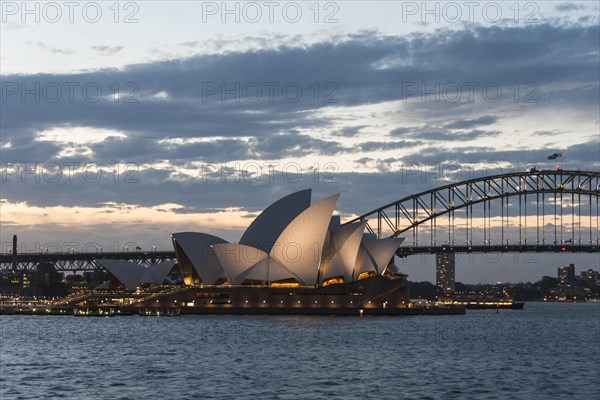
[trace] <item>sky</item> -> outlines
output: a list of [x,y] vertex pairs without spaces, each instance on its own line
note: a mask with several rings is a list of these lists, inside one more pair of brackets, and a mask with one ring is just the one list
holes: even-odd
[[[0,69],[0,150],[2,173],[0,204],[2,252],[12,246],[12,234],[18,234],[22,251],[38,251],[42,248],[117,251],[126,246],[171,250],[169,233],[200,230],[236,242],[255,216],[275,200],[300,189],[313,188],[313,201],[341,192],[336,211],[345,220],[411,194],[467,178],[530,169],[556,167],[546,156],[561,151],[563,169],[593,171],[600,170],[600,50],[599,7],[596,1],[413,2],[409,1],[261,2],[140,1],[132,2],[1,2]],[[575,262],[576,270],[600,267],[598,255],[481,254],[457,259],[457,280],[465,282],[536,281],[543,275],[555,275],[557,266]],[[435,280],[434,258],[417,256],[396,261],[412,280]]]

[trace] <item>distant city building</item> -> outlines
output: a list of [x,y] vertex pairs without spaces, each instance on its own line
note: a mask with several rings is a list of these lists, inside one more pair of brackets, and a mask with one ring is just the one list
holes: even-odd
[[600,285],[600,271],[598,271],[591,269],[587,269],[589,270],[584,270],[580,272],[580,277],[579,275],[580,280],[586,281],[590,284],[595,285]]
[[66,286],[63,282],[64,275],[56,271],[55,267],[51,264],[40,263],[35,269],[29,270],[6,270],[0,271],[0,297],[7,296],[21,296],[25,297],[46,296],[60,296],[66,294]]
[[574,283],[575,279],[575,269],[574,264],[569,264],[569,266],[558,267],[558,277],[560,285],[571,285]]
[[436,285],[442,289],[447,292],[453,292],[455,289],[455,253],[448,252],[450,253],[436,253]]

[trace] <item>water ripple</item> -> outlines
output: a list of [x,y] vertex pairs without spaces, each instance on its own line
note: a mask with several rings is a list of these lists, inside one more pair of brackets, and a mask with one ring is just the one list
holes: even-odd
[[125,317],[103,318],[75,318],[67,316],[1,316],[0,321],[1,351],[0,399],[230,399],[420,399],[510,399],[600,398],[600,304],[562,304],[528,303],[523,311],[470,311],[464,316],[416,317],[328,317],[184,316],[175,318]]

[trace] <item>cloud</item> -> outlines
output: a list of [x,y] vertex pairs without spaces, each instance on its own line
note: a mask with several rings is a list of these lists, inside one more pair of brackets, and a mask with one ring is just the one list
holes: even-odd
[[253,153],[260,157],[265,159],[282,158],[289,156],[297,157],[308,154],[316,154],[333,155],[342,152],[343,148],[338,142],[332,141],[326,141],[305,135],[292,133],[275,134],[268,137],[258,137],[251,140],[251,144],[253,147]]
[[368,152],[382,150],[409,149],[419,145],[423,142],[416,140],[409,141],[403,140],[400,141],[391,141],[387,142],[379,141],[378,142],[370,141],[359,144],[355,150],[355,151]]
[[474,119],[466,120],[460,120],[444,125],[445,128],[452,129],[468,129],[473,128],[478,126],[482,126],[489,125],[495,123],[498,119],[497,117],[489,115],[485,115]]
[[112,55],[117,53],[121,51],[124,47],[122,46],[113,46],[99,45],[95,45],[91,47],[91,51],[92,50],[102,54],[103,55]]
[[554,129],[550,131],[535,131],[534,130],[533,135],[542,136],[557,136],[562,134],[567,133],[557,129]]
[[451,161],[461,163],[479,164],[488,163],[519,165],[523,167],[537,165],[541,168],[553,167],[555,164],[548,164],[547,155],[551,154],[556,151],[560,151],[566,156],[563,169],[588,171],[598,170],[600,166],[600,147],[596,138],[586,142],[569,146],[568,144],[558,145],[554,147],[548,147],[532,149],[512,150],[501,150],[490,147],[463,146],[456,148],[437,148],[431,147],[425,150],[413,153],[401,158],[405,162],[428,165],[434,165],[442,162]]
[[467,120],[459,121],[441,126],[432,125],[428,126],[403,127],[392,130],[389,134],[391,136],[414,139],[418,139],[422,144],[422,141],[447,142],[466,141],[470,141],[481,138],[485,139],[495,137],[501,134],[501,131],[481,130],[476,129],[468,130],[458,130],[463,128],[487,124],[484,122],[480,122],[477,120],[488,121],[492,120],[485,116],[474,120]]
[[558,11],[563,12],[568,12],[575,11],[586,8],[583,4],[567,3],[558,3],[560,4],[556,4],[554,8]]
[[68,55],[73,53],[73,49],[64,48],[66,49],[53,47],[39,41],[35,42],[34,42],[29,41],[25,43],[30,46],[35,46],[41,48],[42,48],[53,53],[58,54]]
[[360,133],[361,129],[368,127],[368,125],[361,125],[359,126],[353,126],[345,127],[339,130],[332,133],[333,135],[343,137],[352,137],[356,136]]
[[[318,183],[318,194],[326,195],[334,191],[349,192],[350,200],[341,203],[341,210],[349,212],[374,206],[367,194],[379,192],[396,180],[401,163],[483,162],[528,163],[545,158],[549,144],[539,142],[547,129],[538,125],[551,116],[584,115],[580,120],[597,118],[599,80],[598,64],[599,26],[534,24],[521,27],[471,26],[460,29],[392,36],[366,31],[329,41],[300,46],[287,45],[249,51],[232,51],[74,74],[2,75],[3,85],[13,83],[19,88],[47,87],[54,82],[64,89],[59,101],[35,101],[34,96],[10,95],[3,89],[1,128],[2,136],[2,161],[16,163],[63,162],[65,150],[74,151],[78,162],[112,166],[129,161],[139,166],[137,184],[125,184],[109,174],[106,182],[59,185],[41,182],[38,186],[8,181],[2,188],[2,198],[34,204],[74,205],[116,200],[147,206],[174,202],[185,207],[247,206],[255,211],[291,191],[315,184],[312,171],[297,183],[273,184],[226,184],[201,181],[198,164],[293,159],[312,166],[315,156],[350,166],[336,174],[337,184]],[[403,92],[403,83],[416,83],[432,86],[437,82],[496,82],[506,93],[502,101],[420,102],[420,94],[408,95]],[[598,164],[598,142],[580,138],[586,145],[556,140],[551,151],[564,150],[574,168],[591,169]],[[41,132],[56,132],[62,127],[87,129],[118,134],[85,137],[73,144],[56,135],[37,140]],[[514,102],[514,83],[536,82],[539,89],[539,103]],[[83,99],[82,90],[87,84],[91,90],[99,86],[103,95],[96,101]],[[519,135],[530,141],[515,144],[516,128],[510,123],[531,119],[531,127],[519,127]],[[393,196],[423,187],[393,184]],[[74,82],[74,101],[70,101],[67,82]],[[490,140],[505,140],[505,149],[493,145]],[[262,91],[259,99],[254,95],[257,87]],[[361,167],[366,171],[353,173],[352,169]],[[301,96],[293,95],[300,87]],[[120,87],[116,97],[115,82]]]
[[8,31],[31,31],[32,27],[28,25],[11,21],[3,21],[2,24],[2,29]]
[[[494,106],[500,108],[512,98],[511,86],[516,82],[536,82],[541,94],[552,93],[545,105],[571,95],[571,105],[594,108],[582,95],[592,96],[598,88],[598,27],[581,25],[559,26],[541,24],[513,28],[475,26],[461,30],[399,36],[387,36],[368,32],[349,36],[338,42],[322,42],[303,47],[283,46],[273,49],[195,56],[189,58],[133,65],[118,70],[110,69],[67,75],[2,76],[4,81],[31,87],[37,83],[42,87],[54,81],[64,88],[63,95],[59,102],[42,101],[33,104],[31,95],[24,104],[18,95],[8,97],[1,127],[7,136],[62,124],[69,124],[119,130],[128,135],[147,138],[233,136],[265,136],[296,130],[327,127],[331,120],[314,118],[319,110],[420,98],[420,94],[410,95],[402,89],[406,83],[445,84],[452,82],[478,82],[480,87],[490,81],[504,87],[505,102]],[[477,103],[426,102],[412,106],[457,118],[456,112],[462,110],[478,113],[480,107],[493,105],[476,99]],[[100,88],[103,95],[99,101],[91,102],[82,95],[82,88],[90,83]],[[69,101],[67,82],[76,82],[75,101]],[[120,83],[119,98],[115,100],[114,85]],[[352,128],[340,127],[342,133],[353,134]],[[169,97],[157,98],[158,93],[166,93]]]
[[[181,167],[167,165],[160,167],[144,167],[140,165],[115,164],[103,166],[103,172],[98,174],[99,167],[82,163],[70,174],[68,167],[61,163],[62,177],[54,171],[41,172],[31,163],[26,165],[27,172],[22,174],[10,165],[5,165],[5,180],[0,191],[0,197],[37,206],[91,206],[115,201],[149,207],[159,204],[175,203],[183,206],[183,210],[196,212],[226,208],[245,207],[252,211],[259,211],[268,201],[307,187],[314,188],[316,198],[336,192],[343,192],[339,210],[345,213],[351,213],[372,208],[395,196],[403,196],[429,189],[440,184],[407,171],[430,170],[436,171],[443,164],[461,165],[464,173],[462,177],[467,180],[469,173],[490,174],[511,171],[522,171],[536,164],[539,169],[554,167],[547,161],[547,155],[560,150],[564,155],[563,168],[571,170],[600,170],[600,148],[597,138],[578,145],[550,147],[528,150],[498,150],[488,147],[466,146],[455,148],[434,148],[420,149],[402,157],[355,157],[352,162],[372,168],[363,172],[337,171],[329,174],[323,169],[320,176],[311,170],[312,164],[295,162],[301,168],[298,178],[285,176],[283,161],[271,169],[262,161],[255,162],[252,168],[243,163],[230,162],[222,164],[198,164]],[[261,168],[257,179],[242,173],[257,166]],[[376,194],[377,205],[369,194]],[[331,160],[335,165],[337,158]]]

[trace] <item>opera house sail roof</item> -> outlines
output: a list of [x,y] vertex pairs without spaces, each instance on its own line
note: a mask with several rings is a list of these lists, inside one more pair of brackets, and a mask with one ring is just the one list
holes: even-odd
[[126,289],[134,291],[142,284],[149,284],[162,285],[175,265],[175,261],[166,261],[152,265],[148,267],[130,262],[126,261],[110,259],[101,259],[96,261],[102,266],[122,284]]
[[192,232],[184,232],[171,235],[174,248],[184,283],[190,285],[202,282],[206,284],[213,284],[221,280],[228,279],[219,260],[216,256],[211,246],[221,243],[228,243],[223,239],[209,234]]
[[[364,233],[366,221],[343,225],[330,223],[340,194],[328,197],[311,205],[311,189],[306,189],[286,196],[269,206],[253,221],[237,243],[229,243],[225,240],[209,234],[190,232],[175,233],[171,235],[184,283],[188,285],[215,285],[222,284],[241,285],[248,284],[257,285],[287,284],[313,287],[332,283],[351,282],[366,276],[384,275],[403,239],[393,237],[385,239],[369,239]],[[396,268],[386,273],[395,274],[400,272]]]

